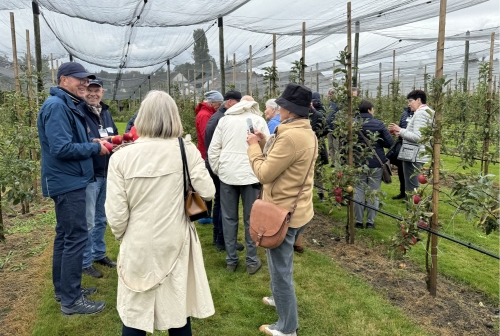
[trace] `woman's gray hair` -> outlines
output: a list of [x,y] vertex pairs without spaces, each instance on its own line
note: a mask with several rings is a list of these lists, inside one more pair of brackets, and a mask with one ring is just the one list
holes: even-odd
[[276,111],[278,108],[279,107],[275,101],[277,100],[275,99],[268,99],[270,100],[266,101],[265,106],[268,107],[268,106],[272,108]]
[[137,132],[140,137],[161,138],[176,138],[183,135],[183,129],[177,106],[175,102],[170,95],[162,91],[152,90],[145,97],[141,104],[135,124]]

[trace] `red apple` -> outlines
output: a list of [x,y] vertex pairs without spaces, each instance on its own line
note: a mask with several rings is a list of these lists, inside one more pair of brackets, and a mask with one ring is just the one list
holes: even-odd
[[343,175],[342,172],[337,172],[337,176],[338,178],[342,178]]
[[390,134],[395,134],[395,132],[392,128],[390,131],[389,129]]
[[139,137],[136,131],[136,127],[134,126],[133,126],[130,131],[130,135],[131,133],[133,137],[133,141],[137,140]]
[[413,236],[411,237],[412,243],[412,245],[415,245],[418,241],[419,240],[415,237]]
[[418,195],[413,195],[413,200],[415,205],[416,204],[420,203],[421,199],[422,198]]
[[421,228],[428,228],[428,224],[422,220],[419,220],[417,226]]
[[123,142],[123,140],[122,136],[118,135],[117,136],[113,136],[112,139],[112,143],[118,145],[122,144]]
[[104,144],[104,145],[109,152],[111,152],[113,149],[113,145],[111,143],[107,142]]
[[422,174],[421,173],[418,177],[418,182],[421,184],[426,184],[428,182],[426,176]]
[[40,210],[43,212],[41,213],[46,213],[48,211],[44,209]]
[[133,135],[130,133],[124,133],[123,136],[123,140],[128,141],[133,141]]
[[406,249],[403,245],[399,245],[398,248],[399,250],[405,252],[406,250]]
[[334,189],[334,194],[337,196],[341,196],[342,194],[342,189],[339,187],[338,187]]
[[335,199],[337,203],[342,203],[343,199],[342,196],[338,195],[339,196],[335,196]]

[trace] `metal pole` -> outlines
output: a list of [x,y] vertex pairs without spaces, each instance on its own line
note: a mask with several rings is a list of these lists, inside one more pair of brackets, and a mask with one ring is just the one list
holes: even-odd
[[316,92],[319,92],[319,66],[317,62],[316,65]]
[[251,95],[251,97],[253,92],[252,83],[253,76],[252,61],[252,47],[250,44],[249,49],[249,70],[250,74],[249,81],[249,95]]
[[355,34],[354,55],[354,69],[353,82],[353,86],[356,87],[358,86],[358,58],[359,42],[360,22],[356,20],[355,27]]
[[32,1],[33,22],[34,24],[35,46],[36,65],[37,73],[37,91],[42,92],[44,88],[43,85],[42,71],[43,65],[42,66],[41,43],[40,33],[39,16],[39,9],[38,4],[34,1]]
[[52,84],[54,87],[55,83],[55,72],[53,59],[53,55],[51,52],[50,57],[50,59],[52,79]]
[[465,82],[464,80],[463,88],[464,92],[467,91],[467,82],[468,74],[469,54],[469,45],[470,35],[470,31],[467,31],[466,34],[465,47],[464,66],[464,76]]
[[171,95],[171,75],[170,64],[170,60],[167,60],[167,64],[168,80],[168,94]]
[[220,77],[221,85],[221,94],[224,95],[225,93],[225,74],[224,53],[224,42],[223,21],[223,17],[219,17],[218,19],[219,35],[219,43],[220,69],[221,79]]

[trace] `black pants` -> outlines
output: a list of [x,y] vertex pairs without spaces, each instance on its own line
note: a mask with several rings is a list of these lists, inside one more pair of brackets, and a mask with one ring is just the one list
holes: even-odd
[[402,161],[398,160],[394,160],[395,164],[397,167],[398,172],[398,176],[400,183],[400,195],[405,195],[405,180],[403,170]]
[[[168,332],[169,336],[192,336],[190,321],[190,319],[188,316],[186,325],[180,328],[172,328],[168,330]],[[146,331],[128,327],[124,325],[123,324],[122,332],[122,336],[144,336],[146,335]]]

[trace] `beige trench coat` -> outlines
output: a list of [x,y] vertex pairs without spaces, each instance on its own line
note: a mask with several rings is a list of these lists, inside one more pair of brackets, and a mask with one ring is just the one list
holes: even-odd
[[[118,260],[117,270],[119,277],[117,299],[117,307],[121,320],[126,326],[150,332],[185,326],[187,316],[202,318],[214,315],[214,308],[209,286],[204,267],[201,246],[193,223],[189,221],[184,212],[183,181],[182,162],[178,139],[140,138],[133,144],[120,149],[111,158],[108,172],[107,187],[107,197],[105,206],[108,223],[115,237],[122,240]],[[188,164],[193,187],[205,199],[212,199],[215,193],[215,187],[198,150],[190,141],[186,140],[185,145]]]

